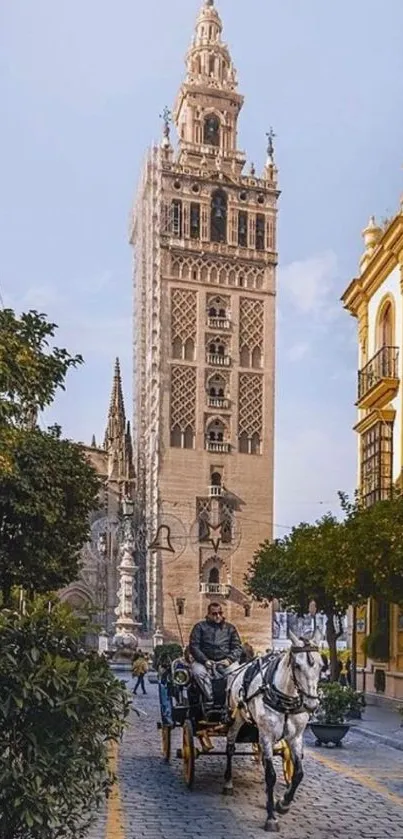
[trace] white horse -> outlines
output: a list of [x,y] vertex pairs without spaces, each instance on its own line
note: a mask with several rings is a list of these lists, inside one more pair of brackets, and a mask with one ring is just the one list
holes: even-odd
[[[316,630],[312,639],[300,639],[290,631],[291,648],[282,654],[265,656],[240,669],[228,678],[228,700],[232,721],[227,737],[227,761],[224,794],[232,794],[232,760],[238,735],[245,722],[254,723],[258,729],[260,746],[264,757],[267,801],[267,818],[264,829],[268,832],[278,832],[279,826],[276,813],[283,814],[287,813],[303,777],[303,736],[310,717],[318,705],[318,685],[323,665],[319,649],[322,638],[320,631]],[[276,776],[273,761],[274,745],[284,738],[290,747],[294,765],[293,780],[281,799],[274,803],[274,791]]]

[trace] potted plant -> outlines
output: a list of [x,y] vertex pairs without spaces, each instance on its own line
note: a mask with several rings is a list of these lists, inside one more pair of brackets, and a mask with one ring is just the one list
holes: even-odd
[[350,687],[345,688],[345,689],[350,699],[350,703],[349,708],[346,714],[346,718],[349,719],[359,720],[362,719],[362,713],[366,706],[366,702],[364,694],[361,692],[355,691]]
[[343,739],[349,731],[350,726],[346,719],[348,713],[352,705],[352,696],[355,692],[348,688],[342,686],[336,682],[331,682],[326,684],[322,684],[319,689],[320,703],[313,720],[310,724],[310,728],[316,739],[316,745],[327,745],[332,744],[339,747]]

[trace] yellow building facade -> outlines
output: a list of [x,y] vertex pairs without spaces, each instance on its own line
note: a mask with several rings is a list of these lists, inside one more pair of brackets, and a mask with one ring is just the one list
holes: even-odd
[[[370,505],[390,496],[391,488],[401,483],[403,471],[403,201],[400,210],[394,218],[380,227],[372,217],[363,233],[364,252],[360,262],[360,274],[349,285],[342,297],[345,307],[358,321],[358,383],[357,398],[358,420],[354,428],[357,434],[358,452],[358,484],[364,504]],[[403,700],[403,610],[382,602],[370,602],[357,613],[358,688],[391,700]],[[378,629],[381,652],[376,662],[365,654],[365,638]]]

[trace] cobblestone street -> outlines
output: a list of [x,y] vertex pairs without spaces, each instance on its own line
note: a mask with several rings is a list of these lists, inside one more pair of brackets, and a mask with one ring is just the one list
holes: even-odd
[[[188,839],[250,839],[264,835],[262,828],[265,821],[263,771],[248,758],[239,758],[235,763],[234,781],[235,793],[233,798],[224,798],[221,792],[225,758],[210,757],[197,760],[195,789],[190,793],[183,783],[181,761],[174,758],[170,765],[165,765],[161,758],[159,733],[156,728],[158,706],[156,685],[149,685],[147,697],[136,698],[137,707],[147,712],[147,717],[132,715],[130,726],[120,751],[119,768],[119,789],[108,805],[108,812],[91,834],[91,839],[178,839],[183,835]],[[345,749],[317,749],[309,738],[305,762],[305,779],[290,814],[280,820],[280,835],[287,839],[390,839],[403,836],[403,752],[376,744],[357,734],[349,734]],[[173,755],[180,744],[180,732],[174,732]],[[280,762],[277,775],[281,775]]]

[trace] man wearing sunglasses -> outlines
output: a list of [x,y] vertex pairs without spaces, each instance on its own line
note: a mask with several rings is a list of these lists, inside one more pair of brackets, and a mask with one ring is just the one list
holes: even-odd
[[192,667],[193,675],[205,698],[207,705],[213,706],[213,694],[212,677],[226,675],[240,660],[242,653],[242,644],[236,628],[231,624],[226,622],[221,605],[217,603],[210,603],[206,619],[196,624],[191,633],[189,647],[190,653],[194,660]]

